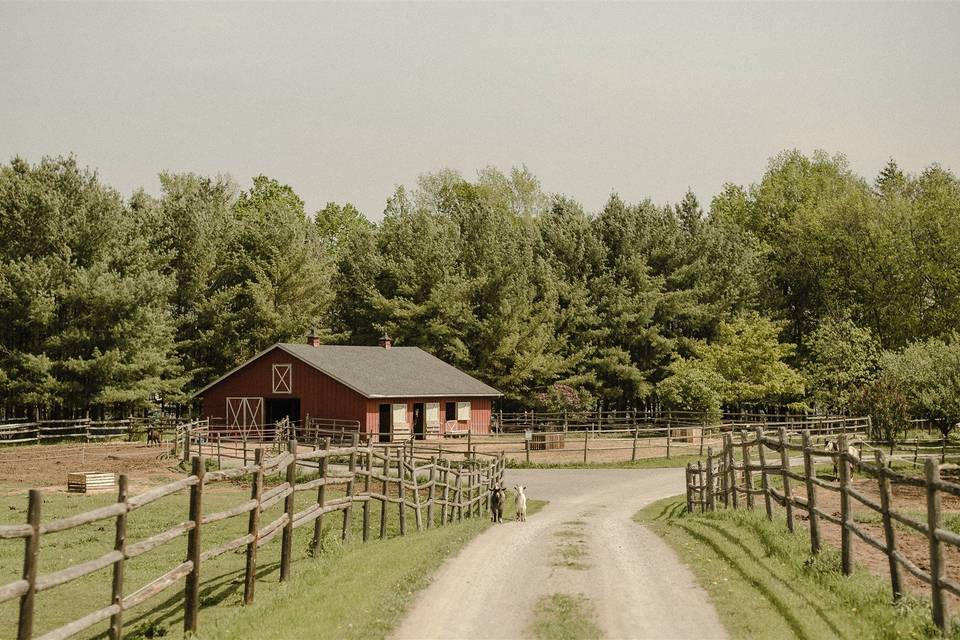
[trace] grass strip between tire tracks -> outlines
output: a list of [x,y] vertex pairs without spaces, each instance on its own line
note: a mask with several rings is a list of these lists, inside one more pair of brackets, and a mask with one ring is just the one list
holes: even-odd
[[[930,618],[930,606],[925,602],[907,596],[894,606],[887,582],[858,567],[851,577],[841,574],[839,551],[826,547],[817,557],[809,554],[809,537],[805,530],[790,534],[782,518],[769,522],[761,511],[721,510],[705,514],[687,514],[682,495],[653,503],[636,514],[635,520],[648,525],[669,543],[693,572],[710,597],[730,635],[735,638],[841,638],[916,639],[941,637]],[[958,630],[950,633],[950,638],[960,638]]]
[[604,635],[594,622],[595,615],[592,603],[583,594],[568,594],[556,593],[539,599],[534,608],[534,618],[528,630],[529,635],[538,640],[583,640],[600,638]]

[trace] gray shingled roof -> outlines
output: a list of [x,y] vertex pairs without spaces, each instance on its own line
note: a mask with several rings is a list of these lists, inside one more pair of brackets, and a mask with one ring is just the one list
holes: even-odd
[[420,396],[500,396],[500,392],[417,347],[396,347],[323,345],[316,347],[304,344],[283,343],[278,346],[367,397]]

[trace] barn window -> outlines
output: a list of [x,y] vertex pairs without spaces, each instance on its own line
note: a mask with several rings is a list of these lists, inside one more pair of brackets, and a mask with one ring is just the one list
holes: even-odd
[[394,427],[407,425],[407,405],[405,404],[392,404],[392,424]]
[[440,403],[426,403],[425,408],[425,420],[427,424],[438,424],[440,421]]
[[469,421],[471,413],[471,402],[457,402],[457,421]]
[[456,402],[447,402],[445,406],[445,421],[454,421],[457,419],[456,412]]
[[282,394],[288,394],[292,393],[292,365],[288,364],[274,364],[272,368],[272,373],[273,393]]

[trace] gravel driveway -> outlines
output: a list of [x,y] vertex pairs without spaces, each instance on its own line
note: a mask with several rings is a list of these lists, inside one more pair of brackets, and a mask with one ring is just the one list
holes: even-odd
[[593,603],[597,625],[608,638],[723,638],[727,636],[704,590],[697,585],[692,574],[657,535],[630,519],[636,511],[652,501],[678,493],[683,487],[683,469],[627,470],[607,469],[599,470],[507,470],[506,481],[511,488],[518,483],[526,485],[529,498],[550,500],[550,504],[523,523],[511,522],[489,528],[440,568],[430,586],[423,590],[393,635],[397,639],[472,638],[523,638],[532,619],[534,606],[541,597],[556,593],[583,594]]

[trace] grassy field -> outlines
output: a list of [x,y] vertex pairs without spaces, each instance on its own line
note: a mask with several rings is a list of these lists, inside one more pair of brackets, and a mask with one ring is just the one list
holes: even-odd
[[[842,576],[838,551],[827,548],[817,557],[809,555],[809,539],[805,533],[789,534],[781,518],[768,523],[761,512],[725,510],[704,514],[686,514],[682,496],[657,501],[638,513],[634,519],[649,525],[665,539],[691,568],[702,586],[707,590],[724,624],[733,638],[846,638],[915,639],[941,637],[930,619],[929,604],[908,597],[896,606],[892,605],[888,583],[859,568],[850,577]],[[960,629],[949,637],[960,638]]]
[[[312,588],[311,605],[333,601],[329,594],[340,594],[344,577],[359,575],[369,584],[363,589],[358,584],[352,596],[353,607],[360,606],[368,593],[370,610],[384,610],[383,620],[390,621],[402,598],[386,592],[395,589],[409,591],[438,562],[488,525],[487,517],[466,520],[463,524],[437,528],[429,532],[363,545],[360,541],[360,507],[355,505],[352,532],[354,543],[341,547],[338,540],[343,520],[339,513],[325,516],[323,546],[317,558],[311,557],[308,549],[313,527],[309,524],[294,531],[292,574],[298,589]],[[37,595],[34,635],[38,636],[110,603],[110,568]],[[202,565],[200,629],[207,634],[211,624],[221,627],[243,617],[238,613],[243,588],[244,553],[227,553]],[[109,520],[42,537],[39,572],[45,574],[103,555],[113,549],[113,520]],[[126,637],[180,636],[182,620],[183,580],[124,616]],[[128,545],[148,537],[188,519],[185,492],[161,500],[131,513],[128,519]],[[125,592],[132,592],[183,561],[186,554],[186,537],[180,537],[146,554],[125,563]],[[279,536],[258,551],[258,578],[255,608],[260,609],[276,599],[272,592],[289,592],[291,587],[278,584]],[[91,495],[50,493],[43,496],[42,521],[65,517],[114,502],[115,496],[107,494]],[[249,497],[249,489],[224,483],[204,491],[204,512],[211,513],[238,504]],[[202,549],[209,549],[245,533],[247,525],[245,516],[203,526]],[[0,541],[0,585],[21,577],[23,546],[22,540]],[[26,498],[22,495],[0,497],[0,524],[19,524],[26,520]],[[17,617],[17,600],[0,604],[0,638],[14,637]],[[388,537],[398,535],[397,506],[388,507]],[[281,515],[283,502],[262,514],[262,527]],[[102,622],[78,637],[104,637],[108,623]],[[380,507],[374,502],[371,509],[372,535],[379,532]],[[368,582],[373,569],[390,569],[379,581]],[[297,493],[298,511],[311,498]],[[408,528],[415,531],[413,515],[408,512]]]

